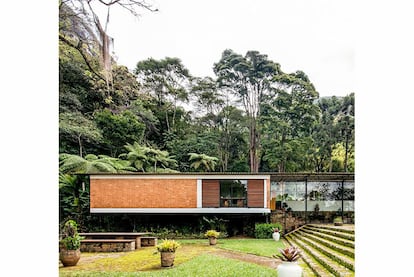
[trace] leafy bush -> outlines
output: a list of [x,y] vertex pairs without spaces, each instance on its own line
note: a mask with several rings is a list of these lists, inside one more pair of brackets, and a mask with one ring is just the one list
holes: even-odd
[[211,229],[212,230],[217,230],[223,233],[227,233],[228,226],[229,220],[217,217],[217,216],[210,218],[203,216],[202,221],[203,219],[203,222],[201,228],[204,228],[204,224],[205,222],[208,226],[207,228]]
[[259,224],[255,224],[255,237],[259,239],[263,239],[272,238],[272,234],[275,228],[278,228],[280,233],[282,233],[282,225],[279,223],[257,223]]
[[85,237],[81,237],[78,233],[77,228],[77,223],[73,220],[69,220],[67,221],[66,221],[62,229],[61,237],[60,241],[60,245],[63,249],[70,250],[76,250],[80,248],[81,240]]

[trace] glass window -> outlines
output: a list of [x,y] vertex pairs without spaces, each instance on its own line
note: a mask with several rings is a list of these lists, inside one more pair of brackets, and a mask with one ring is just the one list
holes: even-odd
[[308,182],[308,193],[307,197],[308,203],[308,211],[314,212],[316,216],[319,212],[328,211],[337,212],[342,209],[342,182]]
[[247,180],[220,180],[220,207],[247,207]]
[[344,202],[344,211],[354,212],[354,182],[344,182],[344,189],[343,196]]
[[297,182],[291,182],[282,181],[278,182],[271,182],[271,195],[272,201],[274,198],[275,204],[275,209],[283,209],[291,211],[305,211],[305,182],[301,181]]
[[354,200],[354,182],[344,182],[344,194],[343,199],[346,200]]

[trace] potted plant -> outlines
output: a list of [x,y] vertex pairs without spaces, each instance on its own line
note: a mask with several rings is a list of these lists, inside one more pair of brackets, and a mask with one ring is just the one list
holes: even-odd
[[280,237],[280,232],[279,228],[275,228],[274,227],[272,236],[275,241],[279,241]]
[[156,253],[160,253],[161,255],[161,266],[164,267],[170,267],[173,265],[175,257],[175,253],[178,247],[180,247],[180,244],[174,240],[164,239],[160,244],[156,245]]
[[279,249],[280,253],[281,254],[275,255],[272,257],[277,258],[282,260],[282,262],[277,268],[278,277],[301,277],[302,275],[302,268],[298,265],[296,261],[300,258],[300,251],[297,247],[291,246],[284,249]]
[[341,216],[338,216],[334,218],[334,225],[337,226],[341,226],[343,225],[343,221]]
[[61,262],[65,266],[75,266],[79,260],[81,254],[80,249],[81,239],[85,239],[79,235],[77,229],[77,223],[73,220],[67,220],[63,226],[59,243],[60,253],[59,257]]
[[216,245],[217,241],[218,236],[219,238],[220,233],[215,230],[209,230],[205,232],[205,238],[206,236],[209,240],[209,244],[212,245]]

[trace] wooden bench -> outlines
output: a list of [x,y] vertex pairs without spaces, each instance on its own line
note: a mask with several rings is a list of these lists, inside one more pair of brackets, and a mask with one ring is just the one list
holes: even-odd
[[81,241],[81,249],[80,247],[81,252],[121,252],[132,251],[136,249],[136,244],[135,246],[136,240],[134,239],[85,239]]

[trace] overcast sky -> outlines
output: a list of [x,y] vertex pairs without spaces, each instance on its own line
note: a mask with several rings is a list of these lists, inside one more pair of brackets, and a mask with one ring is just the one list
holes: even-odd
[[[160,11],[153,13],[143,10],[139,19],[120,9],[112,9],[108,32],[114,39],[114,51],[119,63],[133,70],[137,62],[151,57],[157,59],[168,57],[178,57],[194,76],[200,77],[209,76],[214,77],[213,64],[219,61],[222,53],[225,49],[231,49],[244,56],[248,50],[255,50],[268,55],[269,59],[280,64],[283,71],[289,73],[301,70],[307,74],[321,96],[343,96],[355,91],[355,41],[354,6],[349,1],[269,0],[211,0],[207,1],[173,0],[158,0],[150,2]],[[103,16],[100,22],[105,22]]]

